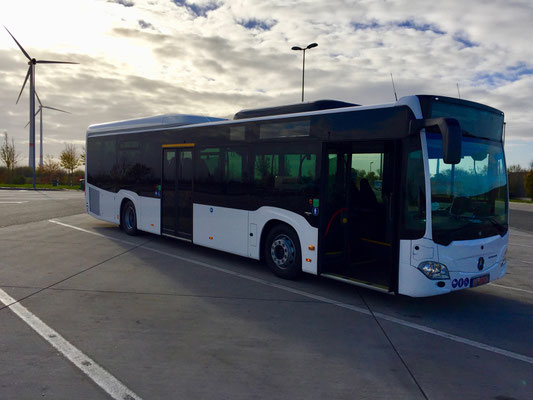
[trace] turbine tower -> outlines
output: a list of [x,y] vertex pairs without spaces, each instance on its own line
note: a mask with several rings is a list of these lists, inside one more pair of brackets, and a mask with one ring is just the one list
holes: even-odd
[[[40,149],[39,166],[42,167],[43,165],[43,112],[42,110],[46,108],[47,109],[53,110],[65,113],[71,114],[70,112],[56,108],[48,106],[42,104],[38,95],[36,91],[35,93],[36,97],[39,104],[39,108],[37,112],[36,111],[35,116],[40,113]],[[31,121],[25,125],[25,128],[29,125]]]
[[38,60],[30,57],[30,56],[15,38],[8,29],[4,26],[6,30],[10,35],[28,60],[29,67],[25,79],[18,97],[16,103],[18,103],[27,81],[30,79],[30,108],[29,113],[30,117],[29,144],[29,165],[32,169],[33,173],[33,187],[35,190],[35,115],[35,65],[39,63],[44,64],[79,64],[75,62],[58,61]]

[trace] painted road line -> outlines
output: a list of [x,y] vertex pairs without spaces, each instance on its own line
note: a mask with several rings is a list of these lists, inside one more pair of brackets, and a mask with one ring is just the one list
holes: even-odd
[[20,204],[27,203],[30,201],[0,201],[0,204]]
[[132,400],[137,399],[141,400],[141,397],[129,389],[121,382],[89,357],[75,347],[58,333],[47,325],[36,316],[1,289],[0,290],[0,301],[64,356],[70,361],[114,399],[121,400]]
[[48,223],[49,222],[63,226],[83,232],[108,239],[124,243],[130,245],[135,246],[138,244],[132,242],[116,238],[91,231],[60,222],[56,220],[48,220]]
[[520,233],[521,234],[515,233],[510,233],[511,236],[529,237],[529,238],[533,237],[533,233],[532,235],[528,234]]
[[526,247],[533,248],[533,246],[532,245],[528,245],[515,243],[510,243],[509,246],[517,246]]
[[[367,315],[371,315],[370,311],[365,308],[352,305],[290,287],[265,280],[223,268],[190,258],[181,256],[164,251],[142,245],[137,248],[139,248],[204,267],[213,270],[267,286],[273,287],[284,291],[296,294],[325,303]],[[391,316],[377,312],[372,313],[378,318],[403,326],[457,342],[463,344],[497,354],[510,358],[528,363],[533,365],[533,357],[531,357],[492,346],[442,331]],[[66,224],[60,223],[63,226],[90,233],[90,231]],[[96,234],[100,237],[105,235]]]
[[507,258],[511,261],[513,261],[529,264],[533,264],[533,261],[529,261],[523,260],[512,258]]
[[507,289],[512,290],[529,293],[529,294],[533,294],[533,291],[524,289],[518,288],[502,285],[499,284],[489,283],[489,285],[497,287],[499,287]]

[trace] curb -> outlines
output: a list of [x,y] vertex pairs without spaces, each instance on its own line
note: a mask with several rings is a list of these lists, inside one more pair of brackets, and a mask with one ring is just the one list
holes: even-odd
[[66,189],[58,188],[60,189],[46,188],[35,188],[37,189],[29,188],[23,188],[5,187],[0,187],[0,190],[12,190],[17,191],[15,190],[22,191],[66,191],[75,190],[80,191],[80,189]]

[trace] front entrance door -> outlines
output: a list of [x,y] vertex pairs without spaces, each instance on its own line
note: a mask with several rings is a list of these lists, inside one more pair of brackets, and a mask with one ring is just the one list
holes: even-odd
[[326,145],[325,154],[324,170],[327,180],[322,197],[325,201],[326,209],[322,224],[322,248],[321,273],[333,275],[380,287],[389,290],[393,275],[393,266],[395,238],[395,226],[392,213],[393,209],[392,196],[394,185],[394,144],[385,142],[352,142]]
[[184,148],[163,148],[163,155],[162,194],[161,209],[161,219],[162,233],[168,235],[188,240],[192,240],[192,188],[193,166],[193,156],[192,147]]

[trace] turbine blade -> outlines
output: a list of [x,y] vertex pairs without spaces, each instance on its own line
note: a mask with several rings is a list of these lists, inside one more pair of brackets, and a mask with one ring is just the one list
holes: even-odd
[[40,106],[42,107],[42,102],[41,102],[39,97],[36,90],[35,92],[34,90],[37,99]]
[[[39,110],[33,115],[35,116],[39,115],[37,114],[41,111],[40,107]],[[30,124],[30,120],[24,127],[25,128]]]
[[16,104],[18,104],[18,102],[24,89],[24,88],[29,76],[30,76],[31,68],[32,66],[30,65],[22,87],[17,99]]
[[44,60],[37,60],[36,63],[53,64],[80,64],[76,62],[54,61]]
[[31,61],[31,57],[29,55],[15,38],[7,28],[4,24],[4,27],[16,43],[25,56]]
[[51,107],[47,106],[42,106],[42,108],[44,108],[57,111],[71,114],[70,112],[56,108]]

